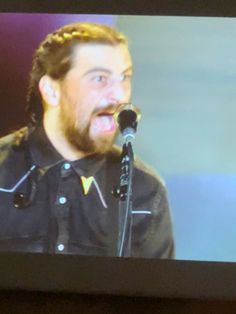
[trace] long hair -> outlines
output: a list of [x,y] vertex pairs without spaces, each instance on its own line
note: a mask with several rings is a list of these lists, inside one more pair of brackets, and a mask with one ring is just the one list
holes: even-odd
[[46,74],[56,80],[63,80],[67,73],[71,69],[73,47],[81,43],[98,43],[112,45],[116,45],[122,43],[127,45],[127,40],[124,35],[113,28],[105,25],[92,23],[73,23],[65,26],[48,35],[35,52],[32,64],[27,95],[27,110],[30,114],[32,124],[37,124],[42,120],[43,114],[43,110],[42,101],[38,86],[41,77]]

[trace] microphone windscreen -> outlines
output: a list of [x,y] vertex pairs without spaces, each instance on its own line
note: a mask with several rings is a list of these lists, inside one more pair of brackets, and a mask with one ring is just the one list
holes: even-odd
[[127,128],[132,128],[136,133],[137,123],[140,120],[141,116],[140,110],[135,106],[130,103],[129,103],[121,105],[114,116],[117,123],[120,129],[121,133]]
[[118,116],[118,122],[120,129],[121,133],[127,128],[131,128],[135,130],[136,132],[137,124],[137,115],[135,111],[129,109],[125,109],[120,112]]

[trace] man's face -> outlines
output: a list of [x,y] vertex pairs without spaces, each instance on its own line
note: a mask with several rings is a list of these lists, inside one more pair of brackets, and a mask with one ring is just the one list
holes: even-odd
[[70,144],[75,148],[86,153],[105,153],[110,149],[115,139],[117,132],[117,126],[114,120],[113,114],[121,104],[129,102],[131,94],[131,86],[132,64],[128,49],[125,44],[119,44],[114,46],[102,44],[82,44],[75,47],[73,54],[73,63],[71,68],[64,79],[60,84],[60,90],[61,94],[60,101],[60,126]]

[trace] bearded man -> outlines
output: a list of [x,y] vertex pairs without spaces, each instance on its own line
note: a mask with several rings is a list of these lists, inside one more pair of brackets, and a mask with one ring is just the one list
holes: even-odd
[[[112,189],[119,184],[120,170],[120,150],[113,144],[119,131],[113,115],[124,105],[130,102],[131,94],[132,62],[126,37],[115,29],[104,25],[88,23],[75,23],[63,27],[46,37],[35,52],[28,91],[28,109],[31,114],[31,121],[27,127],[6,136],[0,140],[0,251],[32,252],[111,256],[116,255],[114,236],[117,222],[118,199],[111,194]],[[131,246],[126,255],[132,257],[173,258],[174,250],[171,219],[165,188],[161,179],[137,158],[134,165],[132,227]]]

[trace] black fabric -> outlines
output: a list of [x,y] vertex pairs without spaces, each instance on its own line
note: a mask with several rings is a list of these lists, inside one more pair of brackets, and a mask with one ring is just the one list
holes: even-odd
[[[43,127],[39,127],[31,132],[26,127],[23,131],[25,137],[22,137],[22,130],[9,135],[0,140],[0,251],[14,251],[41,252],[69,254],[112,256],[116,255],[118,200],[112,194],[112,189],[119,184],[120,170],[120,150],[115,147],[107,155],[94,155],[72,162],[66,161],[54,148],[45,133]],[[170,213],[165,188],[161,180],[141,162],[136,159],[133,182],[133,213],[132,240],[130,256],[135,257],[174,258],[174,248]],[[16,193],[29,193],[29,183],[33,176],[36,186],[35,195],[27,208],[15,208],[13,204]],[[37,166],[28,177],[12,192],[4,191],[13,187],[29,170],[33,165]],[[87,194],[83,187],[82,177],[94,177],[93,181]]]

